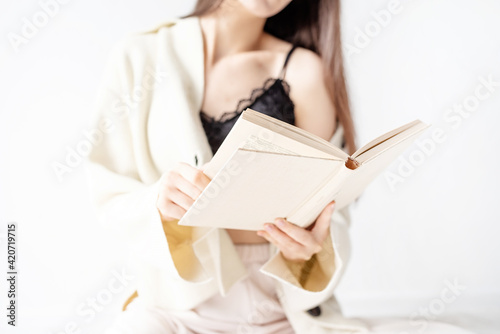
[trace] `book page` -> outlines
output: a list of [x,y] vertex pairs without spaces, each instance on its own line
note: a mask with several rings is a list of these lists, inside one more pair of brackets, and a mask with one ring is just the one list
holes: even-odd
[[[415,129],[419,129],[423,127],[427,127],[428,126],[419,120],[415,120],[395,129],[388,132],[376,138],[363,146],[356,151],[351,157],[359,161],[358,157],[360,157],[363,155],[370,155],[370,151],[386,142],[390,140],[398,137],[405,136],[405,134],[412,133]],[[366,160],[366,158],[363,159]]]
[[266,152],[279,153],[294,155],[296,155],[294,151],[286,149],[271,142],[262,138],[252,135],[250,135],[248,139],[244,143],[241,147],[248,150],[253,150]]
[[[248,151],[244,149],[238,149],[216,175],[179,222],[179,225],[194,226],[207,226],[223,228],[250,230],[257,230],[262,229],[264,223],[273,221],[278,217],[286,217],[307,200],[322,187],[326,178],[343,165],[342,161],[258,151]],[[293,222],[299,224],[304,222]]]
[[243,113],[240,118],[244,119],[274,132],[295,140],[296,141],[302,143],[345,161],[349,155],[328,141],[318,136],[298,127],[289,124],[267,115],[248,108]]
[[386,150],[399,145],[406,145],[402,142],[406,142],[410,139],[414,139],[430,126],[418,120],[416,120],[398,129],[404,128],[402,131],[394,130],[385,135],[381,136],[382,140],[378,140],[378,144],[377,144],[356,156],[352,155],[358,163],[362,164],[376,157]]
[[302,206],[292,213],[289,220],[306,221],[312,221],[330,201],[335,200],[337,210],[346,206],[356,199],[371,182],[410,145],[411,145],[419,134],[429,126],[417,120],[386,134],[371,142],[376,144],[362,153],[355,159],[360,165],[354,169],[349,169],[344,166],[341,170],[325,183],[324,187],[316,193]]
[[[334,159],[340,161],[344,160],[318,149],[297,141],[282,134],[253,123],[241,117],[236,122],[232,129],[212,159],[203,170],[208,177],[213,178],[216,174],[228,160],[233,153],[239,148],[245,145],[252,145],[246,142],[249,137],[254,136],[253,145],[261,145],[268,148],[263,149],[272,151],[278,149],[291,154],[300,156],[321,158],[328,159]],[[264,143],[273,143],[272,149],[270,144]],[[257,138],[264,141],[259,142]]]

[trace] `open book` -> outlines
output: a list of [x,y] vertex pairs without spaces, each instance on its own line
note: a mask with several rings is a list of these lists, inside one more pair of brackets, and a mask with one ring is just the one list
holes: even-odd
[[273,222],[276,217],[283,217],[293,223],[302,227],[310,226],[329,202],[336,200],[336,209],[340,209],[355,200],[369,183],[405,150],[428,125],[416,120],[389,132],[379,137],[360,148],[351,156],[327,141],[306,131],[251,109],[246,109],[240,116],[224,141],[212,159],[204,169],[205,174],[212,180],[179,222],[180,225],[213,227],[248,230],[261,230],[265,222]]

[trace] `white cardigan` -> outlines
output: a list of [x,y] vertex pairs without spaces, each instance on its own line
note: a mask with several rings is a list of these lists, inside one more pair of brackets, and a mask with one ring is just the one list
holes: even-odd
[[[87,165],[91,194],[101,221],[126,237],[128,242],[140,251],[137,255],[140,276],[137,288],[138,294],[146,303],[176,310],[190,309],[217,293],[224,295],[233,284],[246,277],[246,270],[235,250],[233,243],[224,229],[183,227],[175,223],[163,225],[155,205],[157,197],[160,175],[179,161],[200,166],[211,159],[212,154],[199,117],[204,89],[204,55],[201,28],[197,17],[170,20],[151,30],[130,35],[118,43],[111,54],[98,99],[95,125],[103,135],[95,144],[88,158]],[[299,283],[300,267],[284,259],[276,248],[270,243],[271,258],[261,269],[262,273],[275,278],[278,295],[289,320],[298,333],[336,333],[340,330],[358,330],[364,327],[356,321],[343,318],[333,296],[333,292],[344,270],[349,252],[347,210],[333,212],[330,233],[304,286]],[[311,317],[305,311],[321,304],[322,316]],[[342,136],[341,127],[331,140],[339,146]]]

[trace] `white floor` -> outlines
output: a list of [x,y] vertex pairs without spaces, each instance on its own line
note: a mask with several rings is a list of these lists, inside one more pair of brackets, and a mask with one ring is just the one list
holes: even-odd
[[[3,324],[0,328],[0,333],[11,334],[67,334],[71,333],[88,334],[95,334],[99,333],[111,323],[113,317],[112,314],[100,314],[100,316],[90,323],[79,323],[70,318],[49,316],[43,317],[31,317],[19,319],[20,325],[15,328],[9,327],[5,328]],[[500,314],[493,315],[493,314],[486,315],[470,314],[456,314],[438,318],[437,320],[443,322],[456,325],[477,334],[500,334]],[[76,328],[71,327],[72,323],[76,324]]]
[[451,323],[478,334],[500,334],[500,314],[479,315],[477,314],[462,314],[460,315],[448,316],[441,319],[444,322]]

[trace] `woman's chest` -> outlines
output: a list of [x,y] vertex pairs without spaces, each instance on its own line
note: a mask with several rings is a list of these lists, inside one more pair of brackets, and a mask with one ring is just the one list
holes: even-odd
[[270,53],[254,52],[258,54],[254,56],[252,51],[247,54],[229,57],[216,63],[215,65],[205,64],[205,82],[201,109],[206,115],[218,120],[226,112],[233,112],[238,110],[238,106],[243,101],[251,99],[253,95],[258,94],[264,87],[267,80],[271,78],[276,78],[279,73],[279,69],[276,55]]

